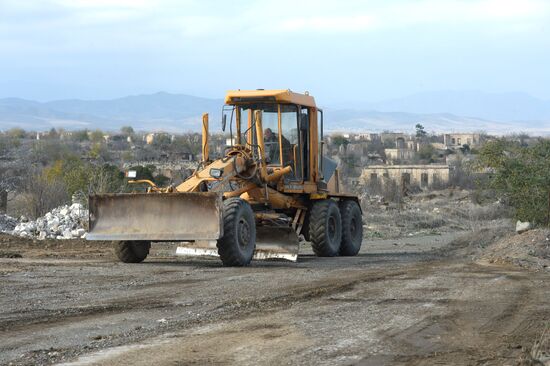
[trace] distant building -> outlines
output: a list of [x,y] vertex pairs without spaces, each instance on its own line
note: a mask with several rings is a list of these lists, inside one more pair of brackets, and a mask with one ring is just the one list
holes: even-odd
[[481,143],[481,135],[478,133],[452,133],[450,134],[444,134],[444,145],[449,148],[454,149],[462,147],[463,145],[467,145],[470,147],[478,147]]
[[150,134],[146,134],[144,137],[146,144],[149,145],[153,144],[155,138],[155,134],[153,133],[148,133]]
[[230,136],[230,138],[226,138],[225,141],[225,145],[227,146],[231,146],[236,145],[236,137],[231,138]]
[[348,144],[345,150],[346,150],[347,155],[353,155],[359,157],[363,155],[364,153],[364,148],[363,144],[359,143],[355,143],[351,144]]
[[367,141],[371,142],[380,141],[380,135],[379,135],[376,133],[362,133],[354,135],[354,140],[357,141]]
[[151,145],[152,144],[156,141],[158,140],[165,141],[169,140],[171,144],[174,140],[176,135],[172,135],[164,132],[157,132],[155,133],[151,133],[144,135],[144,139],[147,145]]
[[376,152],[370,152],[366,154],[365,154],[360,157],[361,164],[366,165],[372,165],[370,164],[378,165],[383,164],[385,163],[383,158]]
[[439,150],[447,150],[447,146],[443,143],[435,142],[430,143],[430,144],[434,149]]
[[402,139],[403,141],[411,139],[410,138],[410,136],[404,133],[400,132],[385,132],[380,134],[380,139],[383,143],[387,141],[395,142],[397,145],[397,139]]
[[387,160],[389,164],[393,164],[396,161],[402,161],[409,160],[413,159],[415,155],[415,151],[403,148],[396,148],[394,149],[384,149],[384,152],[386,156],[386,160]]
[[449,183],[450,173],[450,165],[373,165],[362,169],[361,180],[367,184],[375,182],[382,182],[385,180],[391,180],[402,186],[417,186],[423,188],[431,188],[438,185],[445,185]]

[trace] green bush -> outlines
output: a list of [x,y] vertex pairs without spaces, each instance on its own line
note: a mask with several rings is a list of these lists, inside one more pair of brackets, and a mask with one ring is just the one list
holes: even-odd
[[430,144],[424,144],[426,145],[422,145],[417,153],[418,158],[425,161],[432,162],[432,158],[435,153],[435,148]]
[[478,162],[479,167],[488,171],[489,175],[486,183],[486,187],[493,189],[515,209],[515,217],[520,220],[533,222],[538,225],[550,226],[550,140],[542,139],[530,146],[524,146],[518,142],[502,138],[487,143],[480,151]]
[[169,178],[161,174],[154,174],[156,170],[155,165],[151,165],[141,166],[133,166],[128,170],[135,170],[137,179],[144,179],[149,180],[155,183],[156,185],[161,187],[167,185],[169,181]]
[[86,194],[93,193],[109,193],[120,192],[125,187],[124,175],[116,166],[105,164],[93,164],[83,161],[75,156],[69,156],[59,160],[50,166],[45,168],[42,172],[43,177],[49,182],[62,181],[69,197],[76,193],[82,193]]

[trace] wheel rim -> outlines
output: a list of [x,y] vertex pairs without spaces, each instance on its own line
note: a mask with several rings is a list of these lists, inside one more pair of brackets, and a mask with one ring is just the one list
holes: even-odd
[[239,246],[243,249],[247,247],[250,240],[250,226],[248,222],[243,218],[239,219],[238,228]]

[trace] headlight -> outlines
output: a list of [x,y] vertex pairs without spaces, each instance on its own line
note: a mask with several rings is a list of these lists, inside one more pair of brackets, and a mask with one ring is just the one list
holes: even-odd
[[216,178],[220,178],[223,174],[223,169],[215,168],[211,168],[209,172],[211,177]]

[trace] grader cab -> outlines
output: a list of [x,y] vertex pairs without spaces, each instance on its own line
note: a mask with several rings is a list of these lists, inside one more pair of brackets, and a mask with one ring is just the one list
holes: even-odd
[[222,158],[211,160],[209,156],[208,132],[209,123],[208,114],[203,114],[202,159],[194,173],[178,186],[158,187],[150,181],[136,179],[129,182],[148,185],[147,193],[102,194],[89,196],[90,224],[89,240],[115,240],[115,251],[122,262],[142,262],[148,254],[152,242],[182,242],[176,254],[188,255],[218,255],[224,265],[247,266],[252,259],[277,258],[296,260],[299,252],[299,237],[309,241],[316,256],[356,255],[361,247],[362,235],[361,211],[357,197],[342,192],[336,164],[323,156],[323,112],[318,109],[312,96],[283,90],[228,91],[225,101],[222,123],[224,131],[229,132],[229,143]]

